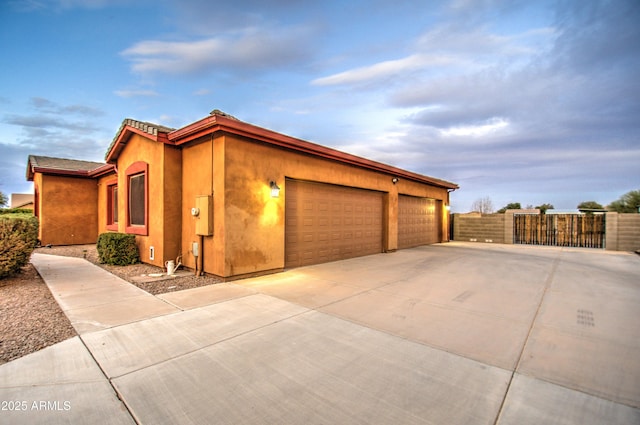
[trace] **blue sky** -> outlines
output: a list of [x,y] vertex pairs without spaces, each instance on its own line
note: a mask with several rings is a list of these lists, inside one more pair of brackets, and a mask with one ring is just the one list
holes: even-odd
[[489,197],[496,209],[514,201],[524,206],[551,203],[558,209],[573,209],[581,201],[594,200],[605,205],[640,185],[640,3],[636,0],[515,1],[484,0],[414,1],[170,0],[6,0],[0,6],[0,43],[3,55],[0,70],[0,190],[6,194],[33,190],[25,178],[27,155],[33,154],[99,161],[125,117],[179,128],[220,109],[250,123],[405,169],[455,182],[462,188],[452,194],[452,211],[467,212],[475,199]]

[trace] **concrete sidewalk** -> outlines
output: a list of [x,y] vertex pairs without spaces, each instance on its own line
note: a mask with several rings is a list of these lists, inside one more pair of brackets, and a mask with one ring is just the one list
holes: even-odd
[[34,263],[81,336],[0,366],[0,399],[18,402],[18,409],[0,411],[0,423],[156,423],[290,424],[309,423],[548,424],[639,424],[640,418],[640,258],[634,255],[590,250],[448,243],[291,270],[283,273],[154,297],[82,260],[34,254]]

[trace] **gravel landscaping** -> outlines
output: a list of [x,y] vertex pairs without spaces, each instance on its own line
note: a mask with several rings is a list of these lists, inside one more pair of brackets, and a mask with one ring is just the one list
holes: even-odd
[[209,285],[221,282],[219,279],[211,276],[196,276],[192,273],[172,278],[168,280],[164,280],[148,282],[141,282],[133,278],[155,274],[162,273],[165,269],[155,266],[141,263],[127,266],[117,266],[100,264],[97,252],[95,245],[76,245],[72,246],[55,246],[50,248],[44,247],[36,249],[35,252],[43,254],[58,255],[84,258],[93,263],[150,293],[154,295]]
[[51,294],[45,282],[41,279],[36,270],[31,264],[27,264],[20,273],[12,277],[0,280],[0,364],[16,359],[72,337],[77,334]]
[[[31,264],[27,264],[18,275],[0,280],[0,365],[75,336],[75,331],[51,294],[45,282],[41,279],[36,270]],[[36,253],[77,257],[83,258],[122,278],[154,295],[219,283],[220,279],[210,276],[196,276],[192,273],[186,274],[166,280],[154,280],[150,282],[141,282],[134,279],[144,275],[162,273],[163,269],[145,264],[139,264],[127,266],[114,266],[99,264],[98,257],[95,245],[43,247],[35,250]]]

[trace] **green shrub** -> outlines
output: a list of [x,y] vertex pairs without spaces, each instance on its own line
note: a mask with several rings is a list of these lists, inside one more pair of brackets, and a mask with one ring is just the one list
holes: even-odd
[[37,242],[38,234],[38,219],[32,216],[27,217],[8,215],[0,215],[0,278],[8,277],[20,271],[21,267],[25,266],[28,262]]
[[135,235],[119,233],[103,233],[99,235],[97,243],[97,250],[100,262],[105,264],[118,265],[126,265],[135,264],[140,261],[139,252],[136,244]]
[[4,215],[9,214],[13,215],[14,214],[29,216],[33,216],[33,210],[29,209],[19,208],[8,208],[4,209],[0,209],[0,215]]

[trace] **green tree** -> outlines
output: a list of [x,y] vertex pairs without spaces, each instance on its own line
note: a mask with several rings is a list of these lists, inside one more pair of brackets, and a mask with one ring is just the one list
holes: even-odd
[[510,203],[504,207],[497,211],[497,213],[499,213],[503,214],[509,209],[522,209],[521,205],[518,201],[518,203]]
[[541,214],[545,214],[547,210],[552,209],[554,209],[554,206],[551,204],[543,204],[541,205],[535,207],[535,208],[540,210]]
[[640,190],[635,190],[627,193],[621,196],[618,200],[614,201],[607,206],[607,210],[620,213],[638,213],[640,206]]
[[585,201],[578,204],[577,209],[580,210],[586,209],[587,210],[596,209],[600,209],[601,210],[605,208],[602,205],[595,201]]
[[0,192],[0,207],[4,207],[4,206],[8,205],[8,199],[7,195],[6,195],[2,192]]

